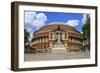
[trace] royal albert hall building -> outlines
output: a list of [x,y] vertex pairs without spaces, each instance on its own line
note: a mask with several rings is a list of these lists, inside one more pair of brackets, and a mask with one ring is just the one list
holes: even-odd
[[66,25],[62,23],[58,22],[54,23],[51,23],[47,25],[42,27],[38,30],[33,33],[33,38],[30,45],[31,49],[34,49],[38,52],[46,52],[50,51],[54,48],[65,48],[67,52],[68,51],[79,51],[81,49],[82,45],[81,37],[81,33],[78,31],[73,27],[69,25]]

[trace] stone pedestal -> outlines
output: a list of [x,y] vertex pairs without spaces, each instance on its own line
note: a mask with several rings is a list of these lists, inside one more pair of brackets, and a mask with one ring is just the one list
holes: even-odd
[[66,53],[66,51],[67,53],[66,48],[64,48],[64,46],[62,42],[58,43],[59,42],[55,43],[51,50],[52,53]]
[[53,53],[66,53],[66,51],[67,53],[66,48],[52,48],[51,51]]

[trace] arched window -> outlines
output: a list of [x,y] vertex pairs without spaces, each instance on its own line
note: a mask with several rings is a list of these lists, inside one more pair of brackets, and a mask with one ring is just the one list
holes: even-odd
[[50,39],[52,39],[53,33],[50,34]]
[[67,39],[67,34],[65,32],[65,39]]

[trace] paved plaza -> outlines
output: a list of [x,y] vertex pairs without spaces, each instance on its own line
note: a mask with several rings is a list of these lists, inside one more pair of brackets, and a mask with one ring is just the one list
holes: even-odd
[[51,60],[64,60],[67,59],[65,60],[69,59],[67,60],[72,59],[83,59],[90,58],[90,52],[88,51],[86,52],[73,52],[59,53],[25,53],[25,55],[24,60],[27,61],[38,61]]

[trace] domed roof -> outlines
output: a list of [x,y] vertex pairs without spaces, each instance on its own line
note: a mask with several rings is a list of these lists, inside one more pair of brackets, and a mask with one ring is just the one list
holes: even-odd
[[47,25],[42,27],[38,30],[35,32],[47,32],[55,30],[59,27],[61,30],[68,31],[75,31],[77,30],[73,27],[69,25],[67,25],[63,23],[51,23]]

